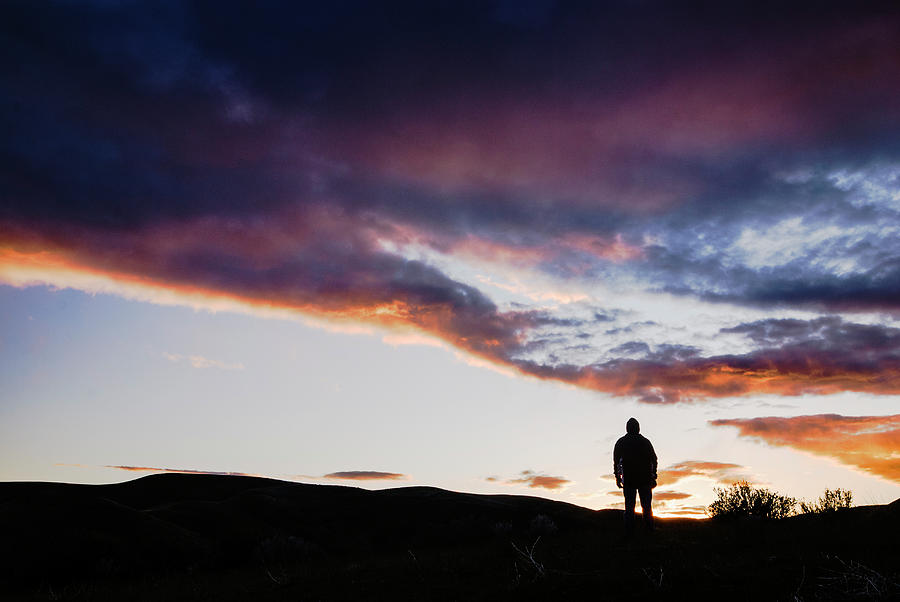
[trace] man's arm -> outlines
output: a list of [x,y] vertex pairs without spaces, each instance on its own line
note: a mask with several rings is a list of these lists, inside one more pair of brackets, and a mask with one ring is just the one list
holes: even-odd
[[654,449],[652,445],[648,439],[648,444],[649,448],[651,463],[651,487],[656,487],[657,483],[658,475],[658,460]]
[[618,440],[614,446],[613,459],[613,472],[615,476],[617,487],[622,488],[623,487],[622,478],[622,468],[620,443]]

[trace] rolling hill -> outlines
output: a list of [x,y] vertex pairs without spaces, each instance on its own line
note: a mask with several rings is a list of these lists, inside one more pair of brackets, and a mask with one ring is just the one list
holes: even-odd
[[254,477],[175,474],[159,474],[109,486],[26,482],[0,483],[0,523],[6,558],[0,567],[1,599],[145,600],[520,599],[588,598],[611,599],[772,599],[799,600],[890,599],[898,594],[900,501],[884,506],[864,506],[831,515],[803,515],[780,521],[739,520],[730,522],[660,519],[656,534],[639,533],[630,541],[623,537],[620,510],[597,511],[537,497],[456,493],[427,486],[370,491],[351,487],[294,483]]

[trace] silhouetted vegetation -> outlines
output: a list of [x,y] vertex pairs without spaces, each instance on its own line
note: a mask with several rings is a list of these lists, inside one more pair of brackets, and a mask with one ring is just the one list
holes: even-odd
[[798,505],[802,514],[825,514],[851,508],[852,504],[852,492],[841,488],[827,489],[815,502],[809,502],[782,495],[764,488],[755,487],[746,481],[740,481],[723,488],[715,488],[716,500],[707,507],[707,513],[711,518],[720,519],[750,517],[766,519],[781,519],[796,515]]
[[840,510],[849,509],[852,505],[852,492],[848,490],[839,488],[832,490],[827,488],[817,501],[810,503],[803,501],[800,502],[801,512],[805,514],[820,514],[834,512]]
[[757,488],[745,481],[741,481],[724,488],[715,488],[716,500],[708,506],[707,512],[710,517],[716,519],[746,517],[753,517],[767,519],[776,519],[785,518],[793,515],[797,499],[781,495],[764,488]]

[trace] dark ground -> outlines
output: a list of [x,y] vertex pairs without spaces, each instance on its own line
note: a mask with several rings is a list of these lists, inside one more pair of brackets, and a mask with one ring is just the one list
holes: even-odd
[[5,559],[0,564],[0,600],[504,600],[641,600],[841,600],[900,599],[900,500],[886,506],[867,506],[827,515],[805,515],[779,521],[743,520],[726,522],[679,519],[659,520],[657,532],[623,539],[621,511],[596,511],[536,497],[464,494],[423,487],[370,491],[347,487],[299,484],[252,477],[162,474],[113,485],[83,485],[44,483],[0,483],[0,535]]

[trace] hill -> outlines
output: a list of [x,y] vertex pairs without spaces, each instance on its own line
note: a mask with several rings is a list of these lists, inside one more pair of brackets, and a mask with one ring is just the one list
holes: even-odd
[[371,491],[350,487],[304,484],[241,476],[161,474],[112,485],[83,485],[52,483],[0,483],[0,528],[7,557],[0,568],[0,591],[4,599],[143,600],[176,599],[216,600],[505,599],[599,598],[604,599],[782,599],[787,600],[890,599],[900,593],[898,584],[900,503],[856,508],[829,516],[800,516],[785,520],[721,522],[661,519],[656,533],[623,539],[620,511],[597,511],[537,497],[456,493],[426,486]]

